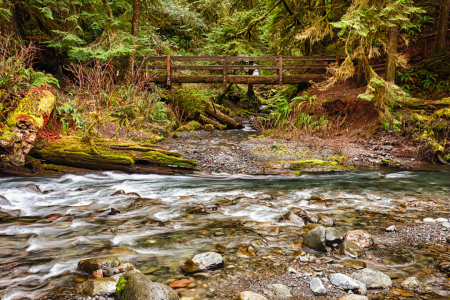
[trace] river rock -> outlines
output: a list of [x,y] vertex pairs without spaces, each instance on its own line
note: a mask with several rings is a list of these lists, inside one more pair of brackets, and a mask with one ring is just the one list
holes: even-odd
[[326,226],[334,226],[334,222],[335,223],[333,218],[329,216],[321,214],[318,214],[319,223]]
[[450,222],[446,222],[442,223],[442,226],[446,228],[450,228]]
[[315,206],[322,209],[329,207],[327,205],[323,199],[318,199],[314,200],[310,199],[309,201],[309,205]]
[[235,297],[234,300],[267,300],[267,298],[257,293],[250,291],[246,291],[242,292]]
[[187,279],[182,279],[180,280],[174,281],[169,284],[169,287],[174,288],[183,288],[189,286],[191,283],[191,281]]
[[347,232],[345,236],[344,241],[351,241],[358,245],[359,247],[363,249],[367,249],[373,247],[374,243],[374,241],[372,237],[367,231],[361,230],[353,230],[348,232]]
[[77,271],[82,273],[91,274],[95,271],[98,270],[102,270],[104,275],[104,276],[108,277],[114,275],[114,274],[109,275],[111,267],[112,268],[116,268],[119,266],[120,262],[118,258],[113,256],[108,257],[94,258],[90,259],[82,260],[78,263],[78,266]]
[[439,263],[438,267],[439,269],[440,270],[446,272],[450,272],[450,261],[446,261]]
[[389,276],[377,270],[370,268],[367,268],[360,270],[353,273],[351,277],[354,279],[359,281],[365,284],[367,288],[377,288],[392,287],[392,282]]
[[264,238],[258,238],[260,239],[255,239],[250,242],[250,245],[254,247],[255,248],[263,248],[268,246],[269,244],[269,242]]
[[42,192],[39,187],[35,184],[34,183],[30,183],[26,185],[21,188],[24,189],[37,193],[42,194]]
[[327,227],[325,231],[326,245],[330,247],[331,247],[334,245],[339,244],[343,241],[344,237],[344,234],[337,229],[335,228]]
[[345,255],[355,259],[356,259],[366,255],[365,254],[364,250],[360,248],[357,244],[351,241],[344,241],[344,242],[340,244],[339,250],[339,254],[341,255]]
[[76,287],[76,293],[86,296],[93,297],[97,295],[103,294],[107,294],[109,295],[113,294],[116,290],[116,281],[111,278],[97,278],[93,279],[90,279],[82,283]]
[[438,218],[435,220],[437,223],[441,223],[448,222],[448,219],[444,218]]
[[112,194],[110,195],[112,196],[125,195],[125,191],[123,190],[118,190]]
[[326,250],[325,229],[325,228],[326,227],[320,226],[316,228],[307,232],[304,237],[303,242],[303,246],[307,247],[314,250],[321,252],[325,252]]
[[191,259],[185,262],[181,267],[185,272],[192,273],[218,267],[223,265],[223,261],[222,257],[219,253],[211,252],[204,252],[206,253],[197,254]]
[[236,255],[237,257],[246,258],[254,256],[257,252],[258,251],[254,246],[250,245],[243,245],[239,247],[236,253]]
[[324,285],[323,284],[322,280],[321,280],[318,278],[313,278],[310,283],[310,288],[316,296],[317,295],[326,295],[327,293],[327,291]]
[[422,222],[429,223],[436,223],[436,220],[432,218],[426,218],[422,220],[424,221]]
[[116,293],[115,295],[117,300],[128,300],[132,299],[137,300],[179,300],[177,293],[173,289],[166,285],[159,283],[153,282],[140,272],[133,270],[125,273],[119,280],[117,284]]
[[288,222],[294,224],[298,226],[302,226],[306,225],[305,219],[303,218],[306,218],[306,212],[302,211],[298,213],[290,212],[289,212],[283,215],[279,220],[279,222]]
[[392,225],[393,226],[388,226],[390,227],[386,228],[386,232],[393,232],[397,231],[396,226]]
[[294,297],[290,288],[287,286],[283,284],[271,284],[267,286],[267,287],[272,290],[279,296],[283,297],[284,298],[293,299]]
[[308,223],[310,223],[315,224],[319,222],[319,219],[317,215],[312,213],[307,213],[306,219]]
[[344,261],[343,265],[348,267],[351,268],[356,269],[358,270],[363,269],[367,267],[366,263],[362,261],[360,261],[354,260]]
[[3,211],[0,211],[0,221],[5,221],[13,218],[15,218],[8,213]]
[[407,277],[401,284],[401,286],[405,289],[410,290],[414,290],[419,289],[423,286],[422,285],[416,277]]
[[365,296],[358,295],[352,294],[348,294],[350,295],[341,296],[343,297],[338,298],[338,300],[369,300],[369,298]]
[[14,210],[7,211],[8,215],[9,214],[13,217],[18,218],[25,215],[25,211],[24,213],[22,210],[18,209]]
[[363,283],[359,282],[356,280],[346,275],[340,273],[330,274],[330,279],[331,283],[337,286],[346,290],[354,290],[358,289],[362,287]]
[[0,205],[11,205],[11,202],[5,197],[1,195],[0,196]]

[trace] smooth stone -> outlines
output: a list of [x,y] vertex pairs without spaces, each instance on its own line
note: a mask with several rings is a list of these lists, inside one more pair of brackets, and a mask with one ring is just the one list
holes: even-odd
[[42,192],[39,187],[35,184],[34,183],[30,183],[22,187],[22,189],[26,189],[32,191],[36,193],[42,194]]
[[115,295],[117,300],[128,300],[132,299],[147,300],[179,300],[177,293],[170,287],[161,283],[153,282],[144,275],[138,271],[135,270],[127,272],[122,276],[117,284],[117,287]]
[[401,284],[401,286],[405,289],[409,290],[413,290],[418,289],[422,287],[422,285],[417,278],[418,277],[407,277]]
[[139,253],[127,247],[123,247],[122,245],[122,247],[118,247],[114,248],[109,251],[112,254],[124,254],[122,255],[131,254],[137,254]]
[[435,220],[437,223],[441,223],[448,222],[448,219],[444,218],[438,218]]
[[345,241],[340,245],[339,250],[339,254],[341,255],[345,255],[355,259],[365,256],[365,251],[362,249],[355,243],[351,241]]
[[346,290],[353,290],[361,288],[361,283],[354,279],[346,275],[340,273],[330,274],[330,279],[331,283]]
[[321,226],[307,232],[305,235],[303,239],[303,246],[307,247],[314,250],[321,252],[325,252],[326,250],[325,229],[325,227]]
[[323,284],[322,280],[319,279],[319,278],[315,278],[311,280],[310,284],[310,288],[316,296],[317,295],[326,295],[327,293],[327,291],[324,285]]
[[445,222],[441,224],[442,226],[446,228],[450,228],[450,222]]
[[302,210],[296,213],[292,212],[289,212],[283,215],[279,220],[279,222],[286,222],[291,223],[298,226],[302,226],[306,225],[305,219],[306,217],[306,212],[305,212]]
[[0,220],[6,220],[14,218],[13,216],[6,212],[2,211],[0,211]]
[[239,247],[236,253],[236,256],[242,258],[246,258],[254,256],[257,252],[258,250],[254,247],[251,245],[243,245]]
[[335,222],[333,218],[329,216],[321,214],[318,214],[319,223],[326,226],[334,226]]
[[350,295],[346,295],[342,297],[338,298],[338,300],[369,300],[369,298],[365,296],[358,295],[352,294],[348,294]]
[[310,223],[314,224],[319,222],[319,219],[317,215],[312,213],[307,213],[306,219],[308,223]]
[[444,261],[440,263],[439,264],[438,266],[439,270],[446,272],[449,272],[450,270],[450,262],[448,261]]
[[256,248],[263,248],[268,246],[269,244],[267,240],[263,238],[259,238],[261,239],[255,239],[250,242],[250,246],[251,245]]
[[422,220],[424,221],[422,222],[429,223],[436,223],[436,220],[432,218],[426,218]]
[[242,292],[235,297],[234,300],[267,300],[267,298],[257,293],[250,291],[246,291]]
[[367,288],[377,288],[392,287],[392,282],[389,276],[377,270],[370,268],[366,268],[361,270],[357,271],[352,274],[352,278],[361,282],[365,284]]
[[361,230],[354,230],[347,232],[345,236],[344,241],[351,241],[358,245],[360,248],[365,249],[370,248],[374,245],[374,241],[372,237],[367,231]]
[[11,202],[5,197],[1,195],[0,196],[0,205],[11,205]]
[[22,216],[25,216],[25,213],[21,210],[19,209],[15,209],[17,210],[13,210],[7,211],[7,213],[16,218],[18,218]]
[[293,299],[294,297],[291,290],[288,286],[281,284],[271,284],[267,286],[268,288],[273,290],[278,295],[286,298]]
[[125,193],[125,191],[123,190],[118,190],[112,194],[111,195],[111,196],[124,195]]
[[210,277],[211,275],[208,273],[203,272],[201,273],[196,273],[192,275],[194,277],[198,279],[206,279]]
[[112,278],[98,278],[94,279],[90,279],[82,283],[76,287],[76,289],[77,293],[86,296],[93,297],[102,293],[113,294],[116,290],[116,285],[117,281]]
[[367,267],[366,263],[365,263],[361,261],[346,261],[342,264],[345,266],[359,270]]
[[[104,273],[110,273],[109,270],[111,268],[115,268],[119,266],[120,262],[118,258],[113,256],[109,256],[111,257],[105,257],[88,259],[79,261],[77,271],[83,273],[90,275],[93,272],[97,270],[103,270]],[[110,276],[111,276],[115,274],[111,274]]]
[[327,227],[325,231],[325,233],[326,245],[330,247],[334,244],[338,244],[342,242],[344,238],[344,234],[342,232],[335,228],[329,227]]
[[204,252],[206,253],[197,254],[191,259],[185,262],[181,267],[185,272],[192,273],[218,267],[222,265],[223,263],[222,255],[218,253],[212,252]]
[[396,226],[392,225],[393,226],[388,226],[390,227],[386,228],[386,232],[393,232],[397,231]]

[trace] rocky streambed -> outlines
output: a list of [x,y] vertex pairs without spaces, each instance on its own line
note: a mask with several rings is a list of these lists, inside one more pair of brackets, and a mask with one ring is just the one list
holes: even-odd
[[147,290],[163,291],[165,299],[321,299],[367,299],[407,299],[447,299],[450,294],[449,278],[449,188],[450,171],[439,169],[404,171],[391,169],[381,178],[379,170],[364,170],[324,175],[303,175],[295,177],[234,175],[196,176],[131,175],[113,172],[67,175],[59,177],[0,178],[0,273],[0,298],[7,299],[130,299],[127,285],[137,282]]

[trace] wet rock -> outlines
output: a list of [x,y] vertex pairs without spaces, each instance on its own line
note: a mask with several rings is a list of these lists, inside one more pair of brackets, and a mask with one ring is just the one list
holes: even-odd
[[0,195],[0,205],[11,205],[11,202],[5,197]]
[[35,184],[34,183],[30,183],[26,185],[21,188],[24,189],[37,193],[42,194],[42,192],[39,187]]
[[14,218],[13,216],[6,212],[0,211],[0,221],[4,221]]
[[327,226],[334,226],[334,222],[335,223],[333,218],[329,216],[321,214],[318,214],[319,222],[321,224]]
[[48,194],[53,192],[56,190],[51,189],[49,190],[47,190],[43,191],[43,194]]
[[325,231],[326,245],[330,247],[331,247],[336,244],[340,244],[343,240],[344,238],[344,234],[337,229],[328,227]]
[[405,289],[410,290],[414,290],[419,289],[423,286],[422,285],[416,277],[407,277],[401,284],[401,286]]
[[166,285],[159,283],[153,282],[140,272],[136,271],[128,271],[122,276],[117,284],[117,287],[115,295],[117,300],[128,300],[132,299],[147,300],[179,300],[177,293],[173,289]]
[[397,231],[396,226],[392,225],[393,226],[388,226],[390,227],[386,228],[386,232],[393,232]]
[[358,295],[352,294],[348,294],[350,295],[346,295],[342,297],[338,298],[338,300],[369,300],[369,298],[365,296]]
[[320,226],[316,228],[307,232],[304,237],[303,242],[303,246],[307,247],[314,250],[321,252],[325,252],[326,250],[325,229],[325,228],[326,227]]
[[357,244],[351,241],[344,241],[344,242],[340,244],[339,250],[339,254],[344,256],[345,255],[350,257],[356,259],[360,257],[365,256],[365,254],[364,250],[360,248]]
[[363,283],[359,282],[356,280],[346,275],[339,273],[335,273],[337,274],[332,274],[330,275],[330,279],[331,283],[337,286],[346,290],[354,290],[358,289],[362,287]]
[[348,232],[347,232],[345,236],[344,241],[351,241],[358,245],[359,247],[363,249],[367,249],[373,247],[374,243],[374,241],[372,237],[367,231],[361,230],[353,230]]
[[323,209],[328,207],[324,200],[323,199],[315,200],[311,200],[310,198],[309,205],[315,206],[319,208]]
[[109,208],[111,209],[106,210],[105,214],[108,215],[115,215],[120,213],[120,211],[114,208]]
[[25,215],[25,214],[22,210],[18,209],[14,210],[7,211],[8,215],[9,214],[13,217],[17,218]]
[[288,286],[281,284],[271,284],[267,286],[267,287],[272,290],[279,296],[290,299],[293,299],[294,297],[291,290]]
[[392,282],[389,276],[377,270],[370,268],[366,268],[361,270],[357,271],[352,274],[352,278],[361,282],[365,284],[367,288],[377,288],[392,287]]
[[317,215],[312,213],[307,213],[306,220],[309,223],[315,224],[319,222],[319,219]]
[[109,295],[113,294],[116,290],[116,281],[111,278],[98,278],[94,279],[90,279],[82,283],[76,287],[76,293],[86,296],[93,297],[97,295],[103,294],[107,294]]
[[343,264],[343,265],[348,267],[351,268],[359,270],[359,269],[363,269],[367,267],[366,263],[361,261],[355,261],[351,260],[353,261],[345,261]]
[[438,267],[439,269],[440,270],[446,272],[450,272],[450,261],[446,261],[439,263]]
[[102,270],[98,270],[94,271],[90,276],[89,279],[103,278],[103,274]]
[[424,221],[422,222],[427,223],[436,223],[436,220],[432,218],[426,218],[422,220]]
[[204,252],[206,253],[197,254],[191,259],[185,262],[181,267],[185,272],[192,273],[209,269],[215,268],[223,265],[223,261],[222,257],[219,253],[211,252]]
[[267,298],[257,293],[250,291],[246,291],[242,292],[233,299],[235,300],[267,300]]
[[125,195],[125,191],[123,190],[118,190],[112,194],[110,195],[112,196]]
[[174,281],[169,284],[169,287],[174,288],[183,288],[189,286],[191,283],[191,281],[187,279],[182,279],[180,280]]
[[310,284],[310,288],[316,296],[317,295],[326,295],[327,293],[327,291],[322,281],[318,278],[315,278],[311,280]]
[[263,248],[268,246],[269,244],[269,243],[266,239],[262,238],[258,239],[256,239],[251,241],[250,244],[251,245],[255,248]]
[[254,246],[250,245],[243,245],[239,247],[236,253],[236,255],[237,257],[246,258],[254,256],[257,252],[257,250]]
[[306,225],[305,219],[303,218],[306,218],[306,212],[302,211],[298,213],[290,212],[289,212],[283,215],[279,220],[279,222],[286,222],[294,224],[298,226],[302,226]]
[[[105,273],[108,273],[104,271],[109,271],[110,268],[116,268],[120,263],[118,258],[112,256],[110,257],[93,258],[91,259],[81,260],[78,264],[78,266],[77,271],[82,273],[89,274],[97,270],[101,270]],[[107,276],[106,274],[103,275]]]
[[142,198],[141,197],[138,193],[132,192],[128,192],[130,193],[126,193],[125,195],[130,196],[134,196],[138,198]]

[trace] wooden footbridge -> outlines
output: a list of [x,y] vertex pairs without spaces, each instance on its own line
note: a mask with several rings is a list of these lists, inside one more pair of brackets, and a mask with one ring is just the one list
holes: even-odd
[[[174,83],[223,83],[224,87],[231,83],[240,84],[296,84],[310,81],[311,80],[320,80],[324,78],[324,74],[296,74],[298,75],[284,74],[288,70],[325,70],[329,64],[335,62],[339,65],[342,62],[340,56],[309,56],[305,57],[285,56],[259,57],[229,56],[149,56],[145,57],[138,57],[137,60],[143,62],[143,65],[146,70],[166,70],[165,74],[153,74],[149,80],[150,82],[164,83],[170,86]],[[175,70],[186,70],[209,71],[217,74],[201,75],[189,75],[173,74]],[[276,74],[272,75],[258,75],[252,74],[256,70],[276,70]],[[197,64],[187,64],[194,62],[211,62],[216,64],[203,65]],[[247,71],[247,75],[238,75],[234,74],[239,70]],[[148,66],[148,62],[153,63]]]

